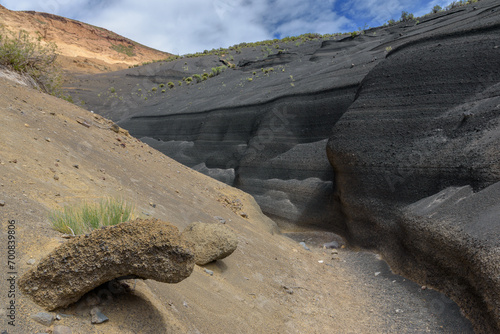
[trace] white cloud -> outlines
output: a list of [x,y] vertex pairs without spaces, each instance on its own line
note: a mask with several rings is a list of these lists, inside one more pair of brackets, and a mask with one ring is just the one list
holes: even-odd
[[154,0],[147,1],[125,0],[3,0],[2,4],[12,10],[32,10],[48,12],[78,20],[106,28],[138,42],[164,51],[181,54],[228,46],[244,42],[250,42],[281,37],[298,35],[309,32],[316,32],[321,34],[355,30],[365,24],[376,27],[391,18],[398,19],[403,9],[421,15],[429,12],[434,5],[446,6],[451,0],[324,0],[320,1],[306,0]]

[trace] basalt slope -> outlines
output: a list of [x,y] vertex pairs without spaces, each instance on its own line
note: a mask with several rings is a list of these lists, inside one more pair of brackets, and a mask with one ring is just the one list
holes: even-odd
[[[82,76],[69,92],[86,103],[87,108],[110,117],[137,137],[182,163],[252,194],[266,214],[285,225],[312,227],[336,232],[344,236],[351,244],[375,250],[382,254],[394,270],[421,283],[443,291],[453,298],[472,321],[477,332],[500,332],[499,190],[500,169],[500,5],[494,0],[483,0],[478,3],[391,26],[371,29],[357,36],[343,35],[312,41],[276,42],[272,45],[236,49],[223,55],[181,59],[90,78]],[[187,85],[183,78],[205,72],[223,64],[236,65],[211,79]],[[169,81],[176,83],[173,88],[160,86]]]

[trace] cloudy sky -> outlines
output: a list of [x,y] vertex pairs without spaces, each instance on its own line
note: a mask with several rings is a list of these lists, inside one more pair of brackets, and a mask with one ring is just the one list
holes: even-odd
[[371,27],[379,26],[391,19],[399,19],[403,10],[419,16],[430,12],[435,5],[446,6],[453,0],[323,0],[319,1],[303,0],[148,0],[144,1],[132,0],[0,0],[0,4],[12,10],[32,10],[56,14],[106,28],[126,37],[151,47],[176,54],[185,54],[215,48],[226,47],[243,42],[250,42],[298,35],[309,32],[322,33],[350,32],[366,26]]

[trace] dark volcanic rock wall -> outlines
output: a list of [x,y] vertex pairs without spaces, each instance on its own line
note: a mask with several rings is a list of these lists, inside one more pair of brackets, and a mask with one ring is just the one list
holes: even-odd
[[424,284],[436,287],[452,296],[474,322],[477,332],[500,332],[500,220],[500,194],[498,188],[500,177],[500,19],[492,2],[484,2],[476,11],[471,11],[458,28],[447,27],[407,41],[394,48],[385,61],[378,64],[364,79],[355,101],[335,126],[328,144],[328,157],[335,171],[336,191],[336,206],[345,218],[334,222],[351,243],[380,251],[387,259],[393,269]]
[[[183,115],[137,116],[121,124],[139,136],[154,134],[154,139],[143,139],[149,144],[160,149],[169,156],[226,183],[234,185],[252,194],[265,212],[277,219],[292,221],[306,225],[315,224],[326,228],[327,213],[333,188],[333,172],[325,153],[326,142],[333,125],[353,101],[357,86],[350,86],[317,93],[283,97],[266,103],[250,106],[222,109]],[[310,200],[316,199],[313,210],[303,217],[310,208]]]
[[[349,36],[329,42],[310,42],[298,48],[298,52],[282,57],[267,57],[263,60],[240,61],[241,67],[236,70],[228,70],[222,75],[199,84],[183,88],[186,92],[182,99],[177,95],[172,96],[172,100],[143,107],[141,112],[130,117],[121,118],[119,124],[144,141],[180,162],[217,179],[251,193],[265,212],[284,226],[291,223],[295,227],[299,226],[329,229],[330,205],[333,192],[333,171],[325,153],[325,147],[333,126],[353,102],[362,79],[384,54],[384,50],[379,39],[364,36],[354,39]],[[267,74],[255,69],[279,65]],[[196,61],[197,66],[208,66],[209,59]],[[344,50],[352,49],[350,53],[338,52],[339,42]],[[155,73],[166,73],[164,69],[158,68],[152,71],[154,77]],[[249,54],[242,53],[241,57],[253,58],[251,50]],[[353,61],[361,65],[353,67]]]

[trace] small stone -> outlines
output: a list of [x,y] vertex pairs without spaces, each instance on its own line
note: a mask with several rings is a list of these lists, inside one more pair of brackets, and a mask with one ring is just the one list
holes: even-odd
[[306,246],[308,245],[305,244],[305,242],[300,242],[299,245],[300,245],[306,250],[310,251],[310,248]]
[[99,324],[105,322],[109,320],[109,318],[104,315],[97,307],[95,307],[91,309],[90,313],[92,318],[91,319],[91,323],[94,324]]
[[156,208],[156,204],[155,204],[151,202],[149,204],[151,207]]
[[213,276],[213,271],[209,270],[205,268],[204,271],[211,276]]
[[375,276],[379,276],[381,272],[375,272],[374,276],[375,274]]
[[54,318],[53,314],[48,313],[44,312],[41,312],[31,316],[32,319],[37,322],[45,326],[49,326],[53,324]]
[[79,165],[78,164],[74,164],[73,167],[77,169],[79,168]]
[[61,316],[58,314],[56,314],[55,319],[57,320],[61,320]]
[[51,142],[51,140],[48,136],[47,138],[46,136],[45,141],[50,142]]
[[114,125],[111,125],[110,129],[116,133],[118,133],[120,129],[118,125],[116,124],[112,124]]
[[36,260],[31,258],[31,260],[30,258],[27,262],[28,265],[32,265],[36,263]]
[[336,241],[331,241],[331,242],[323,244],[323,247],[327,249],[332,249],[332,248],[334,249],[339,248],[339,243]]
[[351,67],[352,68],[355,66],[352,62]]
[[72,331],[70,327],[58,325],[59,326],[55,326],[52,333],[55,334],[72,334]]
[[395,312],[398,313],[403,313],[403,310],[399,309],[396,309]]
[[422,286],[421,288],[422,290],[426,290],[428,288],[426,286]]
[[331,254],[338,254],[338,250],[336,249],[332,249]]
[[216,218],[220,223],[225,224],[226,222],[227,221],[223,218],[219,216],[214,216],[215,220]]
[[244,212],[241,212],[239,213],[241,217],[245,218],[249,218],[248,214]]
[[54,175],[53,179],[54,177],[54,180],[58,181],[56,180],[59,180],[59,176],[58,175]]
[[1,207],[5,206],[6,203],[4,202],[6,201],[0,200],[0,205]]

